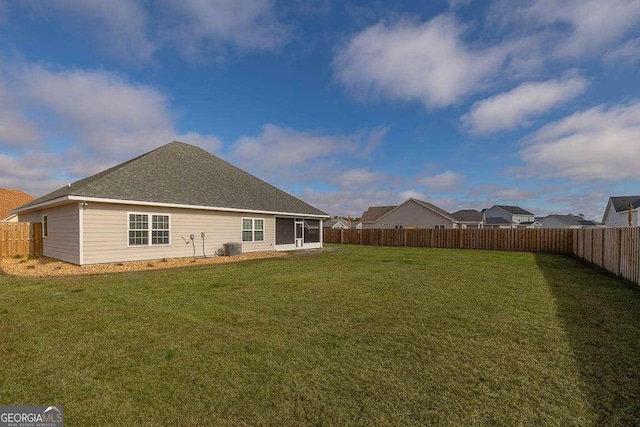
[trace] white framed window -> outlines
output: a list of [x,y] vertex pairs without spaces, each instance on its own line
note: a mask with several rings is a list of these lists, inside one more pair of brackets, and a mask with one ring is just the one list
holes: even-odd
[[436,226],[435,224],[435,229],[444,229],[445,227],[445,225],[443,224],[437,224]]
[[166,214],[130,213],[128,215],[128,246],[145,246],[170,245],[170,216]]
[[250,218],[242,218],[242,242],[259,242],[264,241],[264,219]]
[[48,238],[48,216],[49,215],[45,214],[42,217],[42,237],[46,238],[47,236]]

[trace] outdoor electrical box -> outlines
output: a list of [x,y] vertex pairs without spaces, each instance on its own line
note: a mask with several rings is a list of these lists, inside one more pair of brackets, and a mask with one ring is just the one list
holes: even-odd
[[223,245],[224,247],[224,255],[227,256],[238,256],[242,254],[242,243],[234,242],[228,242]]

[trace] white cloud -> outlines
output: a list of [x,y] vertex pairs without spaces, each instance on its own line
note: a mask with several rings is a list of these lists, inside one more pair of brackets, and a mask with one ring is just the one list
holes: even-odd
[[479,91],[488,80],[497,73],[509,51],[503,47],[484,49],[472,49],[462,41],[462,28],[454,19],[444,16],[439,16],[427,22],[401,21],[389,25],[381,23],[371,26],[351,37],[335,56],[333,64],[337,79],[350,91],[360,97],[373,97],[381,95],[393,100],[423,102],[428,108],[443,107],[459,102],[466,95]]
[[148,22],[149,18],[144,8],[144,3],[138,0],[120,0],[98,1],[74,0],[52,0],[45,2],[33,2],[36,8],[47,12],[51,12],[72,27],[82,27],[82,30],[90,35],[99,48],[118,58],[130,60],[137,62],[147,62],[151,60],[158,46],[154,41],[150,40],[148,33]]
[[584,181],[591,180],[610,180],[615,181],[640,178],[640,143],[640,101],[626,105],[616,105],[608,108],[602,105],[575,114],[541,128],[530,139],[530,144],[522,150],[520,154],[529,171],[543,178],[561,177]]
[[65,167],[62,156],[44,152],[29,152],[13,156],[0,153],[0,188],[20,189],[37,197],[45,193],[61,186],[65,184],[64,179],[60,177],[57,171],[61,170]]
[[30,146],[36,145],[40,140],[40,136],[35,126],[26,118],[22,112],[12,109],[0,108],[0,146],[4,145],[9,147]]
[[[174,116],[170,109],[167,97],[154,88],[129,82],[119,75],[103,71],[71,70],[53,70],[40,66],[21,65],[4,69],[3,79],[12,84],[5,84],[0,99],[0,144],[7,145],[15,152],[10,156],[5,156],[2,161],[6,165],[0,174],[0,187],[22,188],[37,194],[53,190],[56,185],[92,174],[176,139],[197,145],[209,151],[219,151],[221,143],[217,136],[188,132],[179,136],[175,129]],[[19,171],[35,171],[32,179],[24,179]],[[58,146],[54,149],[46,145],[49,140],[57,140]],[[29,116],[38,117],[38,121],[27,121]],[[41,150],[37,152],[28,151],[37,146]]]
[[155,147],[164,142],[169,142],[175,134],[173,130],[173,119],[169,110],[167,98],[160,92],[148,86],[134,84],[126,81],[119,75],[103,71],[86,71],[82,70],[54,71],[37,66],[23,70],[22,79],[24,93],[38,109],[54,116],[56,126],[63,127],[63,131],[74,135],[85,144],[85,149],[115,158]]
[[320,192],[306,187],[299,196],[305,201],[321,209],[331,215],[337,215],[345,217],[349,216],[354,217],[360,217],[366,209],[370,206],[390,205],[395,203],[394,193],[387,190],[381,190],[373,188],[364,189],[344,188],[334,191],[324,191]]
[[[640,21],[640,0],[535,0],[526,11],[525,16],[531,19],[537,19],[539,23],[545,25],[553,31],[563,33],[563,37],[558,37],[559,42],[557,46],[556,54],[560,56],[577,57],[586,54],[597,54],[617,42]],[[568,26],[568,31],[564,28]]]
[[311,131],[300,131],[275,125],[270,123],[263,126],[260,133],[256,137],[243,136],[233,143],[229,151],[229,157],[253,173],[257,173],[269,177],[276,177],[281,178],[285,176],[297,178],[303,177],[328,181],[334,179],[336,175],[336,165],[341,161],[340,156],[347,155],[352,158],[362,156],[364,152],[369,151],[380,143],[386,131],[382,132],[377,128],[369,132],[360,132],[350,135],[324,135],[320,133]]
[[396,201],[398,203],[400,203],[407,200],[407,199],[412,198],[420,200],[426,200],[426,195],[420,192],[413,189],[407,189],[397,194]]
[[550,80],[542,82],[530,82],[524,83],[510,91],[496,95],[474,104],[468,114],[462,117],[463,122],[467,125],[472,133],[479,134],[486,134],[502,130],[506,130],[527,125],[530,119],[545,113],[557,105],[575,98],[585,90],[588,84],[582,76],[572,76],[567,78]]
[[273,2],[269,0],[214,0],[210,1],[194,0],[162,0],[162,4],[166,14],[164,36],[177,44],[181,53],[189,57],[197,55],[207,55],[207,51],[211,51],[223,56],[227,47],[232,46],[242,50],[274,50],[282,46],[290,37],[288,29],[278,21]]
[[343,137],[327,136],[312,132],[302,132],[288,128],[284,128],[270,123],[263,126],[259,135],[255,137],[243,136],[234,143],[231,149],[231,156],[247,164],[252,164],[255,168],[263,170],[271,170],[278,168],[303,165],[312,160],[331,155],[340,152],[345,152],[351,149],[350,145],[352,141],[350,137]]
[[278,49],[290,39],[290,30],[277,19],[273,0],[163,0],[156,2],[148,2],[141,0],[120,0],[98,1],[72,0],[52,0],[47,2],[31,1],[33,8],[45,15],[46,20],[52,18],[62,20],[65,27],[87,34],[100,49],[115,57],[139,63],[151,63],[156,52],[164,47],[175,47],[179,54],[196,61],[202,61],[213,58],[217,60],[223,59],[230,51],[261,51]]
[[634,65],[640,62],[640,38],[635,38],[629,40],[622,44],[608,51],[604,56],[605,63],[609,65],[619,65],[621,64]]
[[528,202],[536,199],[543,190],[538,191],[496,184],[489,184],[468,188],[463,198],[457,201],[456,209],[475,209],[480,210],[484,208],[488,208],[496,204],[513,204],[522,206],[532,204]]
[[365,168],[358,168],[349,170],[339,175],[338,181],[344,186],[356,186],[369,185],[383,178],[382,174],[375,172],[373,172]]
[[450,170],[444,172],[436,175],[422,178],[419,181],[419,183],[428,187],[433,191],[437,191],[450,190],[456,187],[463,180],[463,175]]
[[27,146],[34,147],[40,142],[40,135],[35,124],[31,122],[19,108],[20,99],[13,96],[12,92],[7,90],[2,78],[0,76],[0,146],[12,148]]

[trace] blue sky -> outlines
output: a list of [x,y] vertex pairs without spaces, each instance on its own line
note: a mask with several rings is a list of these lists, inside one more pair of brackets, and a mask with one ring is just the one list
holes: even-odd
[[540,214],[579,212],[600,220],[609,196],[640,193],[640,0],[416,1],[188,0],[113,0],[106,2],[67,0],[0,2],[0,188],[20,188],[36,196],[177,139],[202,147],[334,215],[358,216],[370,205],[396,204],[410,197],[422,198],[451,211],[463,208],[484,208],[496,204],[516,204]]

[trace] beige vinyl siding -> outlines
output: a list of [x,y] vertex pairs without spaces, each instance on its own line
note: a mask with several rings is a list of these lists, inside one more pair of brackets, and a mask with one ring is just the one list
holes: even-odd
[[512,222],[512,215],[508,212],[496,206],[494,206],[485,211],[485,217],[488,218],[498,218],[496,217],[502,218],[510,222]]
[[377,221],[372,223],[362,223],[364,229],[378,229],[382,228],[391,229],[401,225],[405,228],[410,227],[433,229],[437,225],[444,225],[445,228],[453,228],[453,221],[411,200],[410,200],[381,218]]
[[[184,257],[193,257],[193,249],[189,237],[191,233],[195,235],[196,256],[202,256],[202,243],[201,232],[205,232],[205,254],[210,256],[223,247],[225,242],[241,242],[243,252],[269,251],[274,250],[274,215],[248,214],[228,212],[156,207],[151,207],[116,204],[95,203],[91,202],[84,208],[83,217],[84,222],[83,241],[84,264],[90,264]],[[128,213],[170,214],[170,245],[128,246]],[[253,218],[264,219],[264,242],[242,242],[242,222],[242,218]]]
[[19,214],[19,220],[22,222],[42,222],[43,215],[48,215],[48,237],[43,237],[43,256],[61,260],[76,264],[80,264],[79,247],[79,203],[72,203],[24,214]]
[[41,222],[42,220],[42,213],[38,211],[39,212],[35,212],[23,213],[18,214],[18,221],[21,222]]

